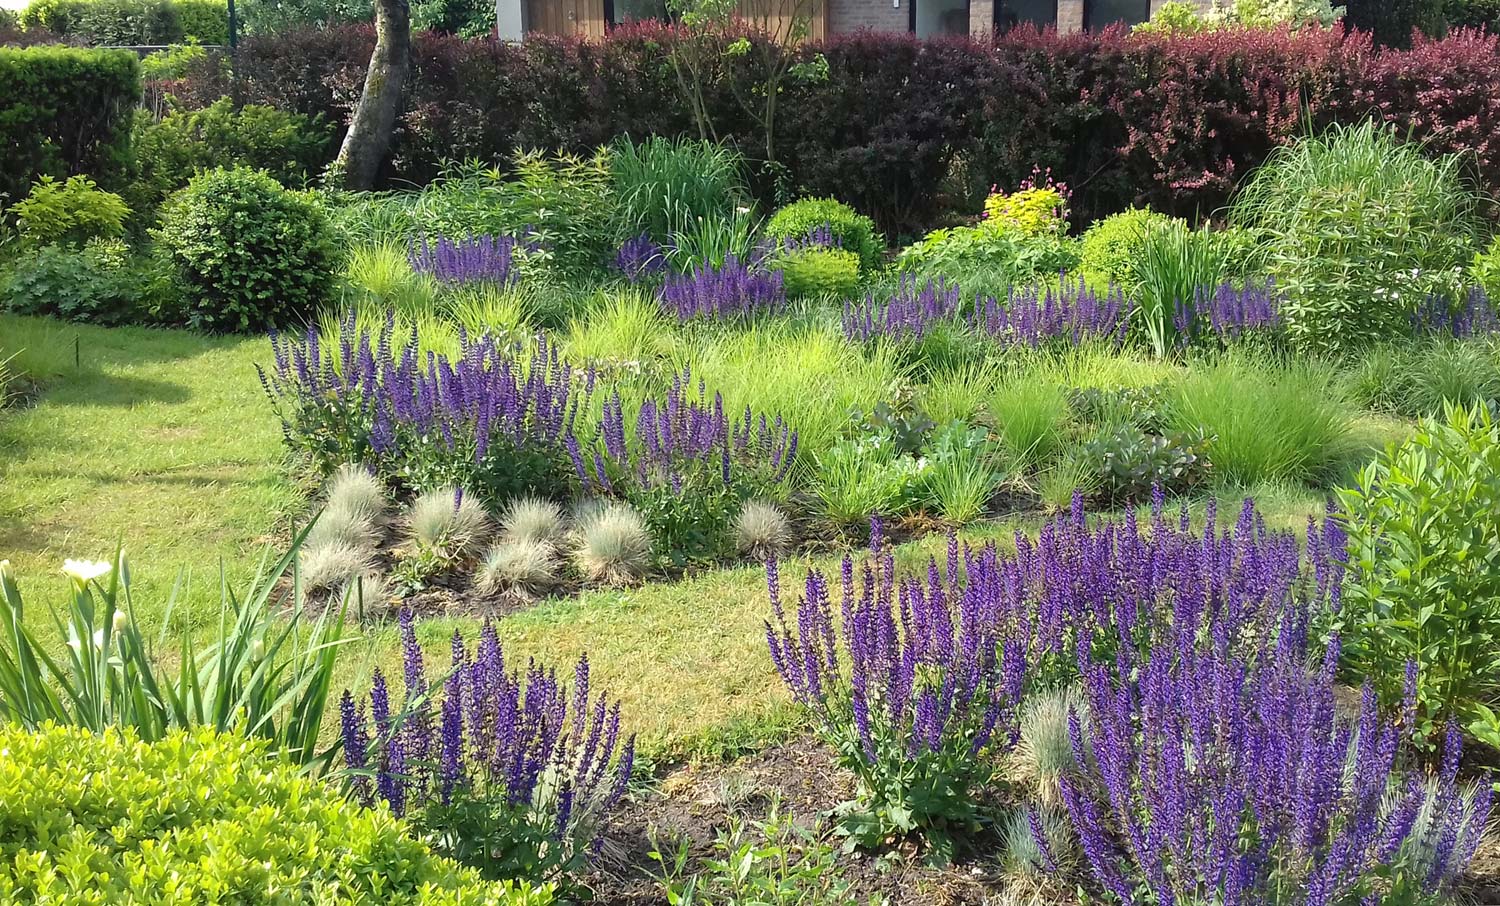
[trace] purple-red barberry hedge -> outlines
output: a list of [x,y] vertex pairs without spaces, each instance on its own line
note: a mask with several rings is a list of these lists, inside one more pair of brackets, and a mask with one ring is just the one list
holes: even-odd
[[[776,170],[795,192],[844,198],[894,234],[931,226],[993,185],[1013,187],[1040,165],[1074,188],[1073,213],[1082,223],[1142,202],[1172,213],[1207,216],[1224,204],[1234,186],[1274,147],[1312,128],[1377,115],[1442,152],[1465,152],[1483,186],[1500,190],[1500,37],[1460,29],[1440,40],[1421,40],[1410,50],[1375,48],[1368,34],[1338,30],[1238,31],[1186,36],[1129,35],[1120,30],[1068,36],[1020,29],[987,42],[864,32],[834,36],[789,52],[828,59],[827,79],[790,82],[782,96],[776,129],[777,168],[759,168],[756,188],[769,196]],[[677,90],[665,50],[677,37],[672,27],[649,23],[620,28],[603,41],[539,36],[521,45],[425,33],[416,37],[414,66],[388,178],[420,182],[433,178],[444,160],[505,159],[521,148],[582,152],[622,134],[693,134],[696,128]],[[243,99],[343,121],[357,98],[374,38],[369,26],[255,36],[241,46]],[[754,79],[755,53],[727,59],[705,96],[718,134],[756,160],[764,157],[765,134],[731,92],[732,80]],[[173,85],[184,104],[206,104],[226,92],[223,76],[206,72]]]

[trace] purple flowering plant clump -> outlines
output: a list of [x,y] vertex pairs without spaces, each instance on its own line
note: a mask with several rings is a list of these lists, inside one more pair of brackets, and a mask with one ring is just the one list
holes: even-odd
[[1193,342],[1203,342],[1210,339],[1227,345],[1251,336],[1266,335],[1275,331],[1281,326],[1280,298],[1272,283],[1239,286],[1226,282],[1215,288],[1199,288],[1191,305],[1178,301],[1173,315],[1178,344],[1185,346]]
[[661,396],[642,399],[632,424],[618,392],[606,400],[591,457],[585,460],[582,449],[575,451],[574,464],[580,484],[591,493],[625,498],[641,513],[675,561],[712,560],[724,554],[731,522],[744,500],[784,498],[798,448],[798,432],[782,418],[753,413],[748,407],[736,418],[728,416],[720,393],[708,398],[706,385],[700,380],[694,393],[691,371],[684,368]]
[[935,324],[957,322],[962,304],[959,287],[942,280],[929,280],[919,287],[914,275],[903,275],[897,290],[887,299],[878,300],[871,294],[863,302],[845,301],[842,319],[843,332],[848,339],[869,344],[879,339],[891,340],[921,339]]
[[1075,346],[1090,341],[1100,341],[1120,346],[1125,340],[1134,305],[1118,287],[1111,286],[1103,294],[1091,288],[1082,280],[1065,280],[1057,287],[1032,285],[1012,290],[1004,304],[992,298],[978,302],[970,320],[974,328],[1004,346],[1022,346],[1033,348],[1059,341]]
[[1495,304],[1480,287],[1472,287],[1458,305],[1439,295],[1429,295],[1412,315],[1412,329],[1415,336],[1450,336],[1456,339],[1464,339],[1487,336],[1500,333],[1500,315]]
[[408,260],[417,273],[430,276],[441,283],[477,283],[484,282],[507,286],[520,278],[519,263],[525,254],[536,251],[536,244],[524,238],[509,236],[478,235],[459,239],[444,237],[430,239],[425,236],[409,243]]
[[579,414],[595,385],[592,371],[575,372],[544,337],[520,346],[492,337],[461,337],[458,356],[451,358],[420,350],[416,336],[397,344],[391,318],[377,334],[359,326],[352,316],[340,324],[338,335],[331,343],[314,328],[301,337],[273,335],[274,367],[260,376],[282,420],[285,439],[293,449],[308,455],[325,475],[349,461],[370,465],[393,483],[418,488],[452,484],[475,489],[489,499],[506,499],[528,491],[552,496],[567,489],[572,471],[568,453]]
[[653,240],[650,235],[644,233],[625,241],[617,252],[614,263],[615,269],[633,284],[653,279],[665,273],[669,264],[667,250]]
[[761,269],[730,254],[719,267],[705,265],[693,268],[690,273],[668,277],[658,291],[658,299],[664,310],[685,321],[701,318],[732,318],[778,312],[786,306],[781,273]]
[[385,677],[377,669],[368,701],[357,703],[346,690],[340,706],[346,772],[356,798],[367,805],[383,802],[432,838],[440,851],[476,868],[489,878],[564,882],[598,852],[605,820],[627,790],[634,763],[634,738],[622,736],[619,705],[592,689],[587,657],[577,663],[571,685],[532,661],[523,671],[508,667],[493,624],[487,622],[473,651],[454,633],[451,669],[438,684],[429,684],[411,612],[405,610],[400,619],[405,695],[402,703],[395,702]]
[[[1061,795],[1070,825],[1097,883],[1121,903],[1439,903],[1472,855],[1490,810],[1490,791],[1458,782],[1459,738],[1452,731],[1441,770],[1433,779],[1403,762],[1401,746],[1412,707],[1393,719],[1369,688],[1352,715],[1340,700],[1338,640],[1314,644],[1314,629],[1341,606],[1348,542],[1336,520],[1310,521],[1305,539],[1269,529],[1248,500],[1233,524],[1221,526],[1212,503],[1198,531],[1183,514],[1170,520],[1157,493],[1148,520],[1090,521],[1078,496],[1069,514],[1047,524],[1034,540],[1018,533],[1013,554],[1001,554],[993,542],[975,552],[950,539],[946,575],[932,562],[924,575],[898,576],[887,552],[859,569],[845,560],[837,619],[825,576],[813,570],[793,618],[782,610],[775,564],[770,565],[772,618],[766,628],[772,660],[786,685],[861,784],[850,813],[895,816],[933,840],[980,816],[955,806],[1002,777],[997,757],[1015,742],[1018,712],[1031,692],[1079,685],[1086,708],[1069,715],[1068,734],[1076,770],[1061,776]],[[1061,863],[1046,833],[1034,835],[1049,868]],[[881,832],[903,828],[888,818]]]

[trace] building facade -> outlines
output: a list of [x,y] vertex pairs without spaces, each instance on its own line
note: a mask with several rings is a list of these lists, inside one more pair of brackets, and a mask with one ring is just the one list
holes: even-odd
[[[1116,23],[1131,25],[1145,21],[1168,0],[823,0],[812,19],[812,37],[861,30],[911,33],[921,37],[968,34],[979,37],[1025,24],[1056,28],[1062,32],[1098,30]],[[496,0],[498,31],[503,39],[518,40],[528,33],[601,36],[612,26],[643,19],[667,19],[666,0]],[[779,3],[795,4],[800,0],[742,0],[741,5],[751,17],[765,17]],[[1206,10],[1213,0],[1193,0]]]

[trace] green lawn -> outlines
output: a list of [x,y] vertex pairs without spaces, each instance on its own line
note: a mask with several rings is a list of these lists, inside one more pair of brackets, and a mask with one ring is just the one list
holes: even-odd
[[[222,560],[232,581],[248,579],[266,547],[280,542],[305,499],[283,462],[279,428],[253,370],[270,352],[263,338],[212,339],[185,332],[81,327],[0,316],[0,349],[25,348],[24,366],[44,379],[46,389],[34,407],[0,413],[0,558],[10,558],[30,602],[57,601],[65,590],[59,568],[64,557],[106,558],[123,542],[131,559],[136,604],[142,619],[154,625],[180,571],[191,579],[180,609],[202,627],[218,609],[218,564]],[[648,752],[673,755],[726,751],[788,726],[789,710],[765,653],[762,621],[767,609],[762,570],[745,567],[628,591],[595,591],[571,600],[551,601],[503,620],[500,628],[513,664],[533,656],[564,669],[587,651],[598,682],[622,699],[629,727],[640,733]],[[366,626],[344,661],[345,683],[362,690],[376,664],[399,675],[394,627]],[[1321,507],[1321,495],[1299,488],[1264,488],[1254,493],[1273,522],[1296,528]],[[419,631],[435,674],[447,662],[447,641],[456,628],[472,639],[478,628],[475,620],[437,619],[422,624]],[[1035,517],[976,526],[965,537],[1002,538],[1037,524]],[[810,562],[834,570],[837,557],[832,555],[785,564],[782,581],[792,597]],[[911,562],[939,552],[944,540],[932,537],[901,552]],[[1388,434],[1391,426],[1371,423],[1367,440]]]

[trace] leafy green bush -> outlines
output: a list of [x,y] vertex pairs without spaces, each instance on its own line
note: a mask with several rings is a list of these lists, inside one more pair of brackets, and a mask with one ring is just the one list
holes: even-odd
[[116,325],[144,320],[150,307],[148,300],[150,276],[134,265],[124,245],[116,241],[106,242],[94,241],[77,250],[52,244],[25,252],[0,279],[0,306],[16,314],[51,316],[67,320],[109,325]]
[[[205,649],[193,644],[191,632],[184,632],[178,664],[165,668],[137,624],[130,599],[130,576],[123,553],[114,562],[66,560],[70,594],[65,612],[51,614],[61,639],[42,641],[27,624],[23,596],[6,562],[0,561],[0,717],[34,730],[48,723],[80,727],[94,733],[123,728],[147,741],[159,740],[174,728],[208,727],[264,739],[278,756],[301,765],[328,759],[331,752],[318,750],[318,740],[342,635],[343,617],[328,612],[304,621],[300,605],[292,607],[292,621],[280,619],[283,607],[272,600],[277,580],[289,570],[295,555],[289,552],[256,578],[242,596],[225,595],[220,607],[218,638]],[[175,600],[168,600],[165,613],[171,613]]]
[[1132,424],[1119,424],[1102,430],[1084,445],[1081,455],[1096,470],[1097,482],[1093,485],[1113,504],[1145,501],[1157,487],[1167,494],[1183,493],[1203,483],[1209,474],[1210,462],[1207,457],[1208,439],[1199,431],[1191,433],[1169,432],[1164,435],[1152,434]]
[[286,189],[264,172],[240,168],[211,170],[196,176],[163,207],[163,227],[155,235],[185,288],[190,326],[211,331],[245,331],[272,328],[309,315],[330,295],[337,266],[337,251],[325,212],[316,198]]
[[846,298],[854,294],[860,282],[860,264],[858,256],[851,251],[835,248],[809,248],[779,255],[767,263],[768,269],[781,271],[784,291],[789,298],[804,298],[822,296]]
[[1349,428],[1344,404],[1331,371],[1316,363],[1296,362],[1283,366],[1238,355],[1190,372],[1175,388],[1167,404],[1167,428],[1185,435],[1201,433],[1208,438],[1206,452],[1216,474],[1236,484],[1245,485],[1266,481],[1316,481],[1327,477],[1349,451]]
[[805,198],[791,203],[778,210],[767,223],[765,232],[768,237],[779,242],[801,239],[813,231],[826,226],[842,248],[858,255],[861,268],[867,271],[880,267],[884,250],[884,239],[877,230],[874,221],[834,198]]
[[429,235],[460,238],[472,235],[519,235],[528,231],[550,252],[552,266],[566,274],[594,272],[616,251],[614,229],[615,198],[608,152],[603,150],[589,158],[528,152],[519,156],[510,175],[473,164],[457,166],[426,187],[410,212],[412,222]]
[[32,181],[44,173],[59,178],[78,173],[90,173],[107,187],[115,185],[128,160],[131,118],[141,96],[140,65],[134,52],[114,50],[89,50],[56,45],[17,49],[0,47],[0,98],[4,98],[4,117],[0,119],[0,193],[14,200],[25,196]]
[[264,745],[205,729],[192,733],[175,732],[148,744],[128,732],[92,733],[49,725],[36,730],[0,726],[0,781],[7,793],[0,803],[0,826],[6,827],[6,858],[0,861],[0,900],[53,906],[159,906],[203,903],[278,904],[282,903],[361,904],[374,902],[431,906],[545,906],[553,900],[550,890],[482,882],[475,874],[435,855],[385,810],[363,810],[294,767],[269,758]]
[[988,226],[939,228],[900,253],[897,266],[901,271],[917,274],[919,279],[927,275],[944,277],[963,286],[967,294],[975,290],[973,275],[982,275],[988,293],[1003,298],[1007,286],[1040,278],[1055,278],[1059,273],[1076,269],[1080,261],[1078,243],[1053,233],[1036,236],[998,230]]
[[1349,538],[1349,558],[1343,600],[1332,627],[1341,634],[1344,659],[1354,673],[1373,682],[1388,702],[1400,702],[1407,663],[1417,664],[1418,724],[1411,729],[1422,739],[1441,735],[1447,719],[1478,720],[1492,738],[1500,727],[1478,707],[1493,704],[1500,689],[1500,471],[1500,431],[1486,408],[1449,407],[1443,420],[1424,420],[1412,438],[1389,449],[1361,472],[1354,487],[1338,491],[1339,520]]
[[1470,268],[1471,280],[1482,289],[1490,300],[1500,303],[1500,236],[1495,236],[1487,249],[1476,253]]
[[1286,297],[1282,310],[1289,336],[1302,349],[1336,354],[1395,337],[1408,330],[1411,313],[1432,293],[1453,297],[1465,266],[1472,261],[1475,200],[1460,178],[1460,161],[1455,155],[1430,160],[1419,145],[1401,142],[1389,128],[1370,124],[1345,127],[1277,149],[1251,179],[1232,204],[1232,219],[1257,235],[1265,270]]
[[1350,379],[1351,393],[1360,404],[1373,409],[1413,418],[1440,415],[1446,403],[1469,407],[1500,400],[1500,351],[1492,341],[1460,341],[1437,338],[1416,343],[1403,343],[1373,348],[1362,356]]
[[38,28],[87,44],[132,46],[139,45],[160,46],[194,41],[206,44],[225,44],[228,38],[227,4],[220,0],[33,0],[20,13],[21,24],[28,29]]
[[689,229],[698,219],[722,219],[733,213],[745,194],[740,175],[742,160],[737,153],[715,144],[689,139],[676,140],[654,136],[639,144],[622,137],[611,146],[608,161],[615,197],[616,239],[623,240],[647,233],[655,242],[666,243],[675,233]]
[[51,176],[43,176],[33,186],[26,198],[11,207],[10,212],[17,218],[19,231],[25,241],[39,245],[60,244],[80,246],[92,238],[115,239],[122,235],[129,209],[119,195],[100,190],[92,179],[85,176],[74,176],[59,184]]
[[1132,293],[1138,284],[1137,268],[1149,229],[1170,223],[1172,218],[1148,209],[1132,208],[1124,212],[1107,217],[1093,224],[1081,237],[1080,250],[1081,267],[1086,276],[1115,283]]
[[172,112],[158,122],[145,115],[139,117],[133,138],[134,158],[130,196],[136,210],[153,210],[167,195],[185,186],[197,172],[218,166],[260,168],[289,188],[304,188],[331,158],[333,130],[323,118],[282,111],[268,106],[252,104],[236,109],[228,98],[222,98],[204,109]]

